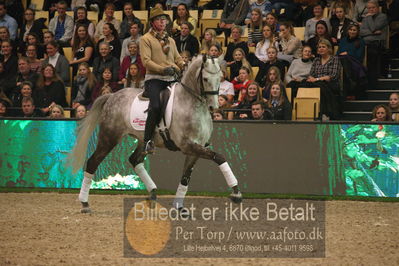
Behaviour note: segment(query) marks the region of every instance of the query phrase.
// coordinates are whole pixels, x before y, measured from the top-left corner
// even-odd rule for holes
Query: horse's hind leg
[[[129,161],[132,165],[137,175],[138,175],[145,185],[147,190],[150,194],[150,198],[149,198],[152,203],[154,203],[156,199],[156,190],[157,188],[155,184],[144,167],[144,163],[143,162],[146,156],[142,154],[142,151],[144,144],[143,142],[139,140],[138,145],[133,153],[129,158]]]
[[[242,202],[242,196],[238,186],[238,182],[224,156],[220,154],[215,152],[208,148],[192,142],[187,144],[187,146],[184,150],[185,154],[197,156],[201,158],[211,160],[218,164],[219,168],[221,171],[227,183],[227,185],[233,189],[233,191],[230,196],[231,200],[236,203]]]
[[[193,167],[199,158],[196,156],[186,156],[185,162],[184,165],[183,174],[180,182],[178,186],[173,204],[173,206],[177,209],[182,209],[184,206],[184,199],[188,189],[188,185],[190,181],[192,170],[193,172]]]
[[[82,184],[79,196],[79,200],[81,201],[83,207],[81,211],[82,213],[86,213],[91,212],[89,207],[88,200],[90,188],[94,174],[97,169],[99,165],[109,153],[118,143],[121,137],[121,134],[118,138],[114,132],[111,134],[106,134],[101,129],[98,138],[98,143],[95,151],[92,155],[88,160],[86,168],[84,172],[84,177],[82,181]]]

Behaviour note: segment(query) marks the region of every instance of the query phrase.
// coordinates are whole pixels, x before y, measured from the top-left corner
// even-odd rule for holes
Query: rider
[[[174,39],[169,37],[165,29],[167,21],[164,12],[159,8],[156,7],[151,9],[149,18],[151,28],[140,40],[140,52],[144,67],[146,68],[145,83],[145,93],[150,99],[148,114],[145,129],[144,140],[145,144],[143,154],[153,153],[155,148],[152,140],[156,125],[161,121],[161,113],[160,92],[168,87],[175,79],[175,74],[178,74],[184,66],[184,62],[178,52]]]

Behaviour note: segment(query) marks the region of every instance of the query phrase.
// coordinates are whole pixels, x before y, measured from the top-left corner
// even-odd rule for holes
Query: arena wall
[[[300,123],[244,122],[219,122],[214,124],[214,132],[211,142],[212,148],[226,157],[239,181],[241,189],[245,192],[326,195],[349,195],[398,197],[399,183],[399,153],[398,149],[399,137],[399,126],[392,124],[379,125],[375,124],[315,123]],[[77,121],[69,120],[60,121],[48,120],[0,120],[0,187],[32,187],[79,188],[82,177],[82,170],[74,175],[65,164],[65,159],[75,141],[75,132]],[[144,189],[143,185],[134,173],[127,160],[136,143],[134,139],[126,137],[105,160],[98,170],[93,188],[102,189]],[[146,166],[160,189],[175,190],[182,174],[184,156],[180,153],[158,149],[156,154],[146,161]],[[224,192],[227,188],[224,179],[215,163],[200,159],[195,167],[190,184],[190,191]],[[94,135],[88,146],[89,154],[94,151],[96,140]]]

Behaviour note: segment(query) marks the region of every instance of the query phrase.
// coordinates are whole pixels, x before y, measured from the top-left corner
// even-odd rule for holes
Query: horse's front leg
[[[225,158],[222,154],[217,153],[208,148],[192,142],[189,142],[183,151],[187,155],[196,156],[200,158],[211,160],[218,164],[219,168],[221,171],[226,181],[227,185],[233,189],[233,191],[230,195],[231,200],[236,203],[240,203],[242,200],[242,195],[240,191],[238,186],[238,182],[230,167]]]
[[[193,166],[194,166],[198,159],[198,156],[186,156],[186,157],[183,170],[183,174],[180,182],[178,186],[173,204],[173,205],[176,209],[183,210],[184,204],[184,199],[188,190],[188,185],[190,181],[191,177],[191,174],[193,170]]]
[[[144,163],[145,155],[142,154],[142,149],[144,144],[143,142],[139,140],[138,145],[133,153],[129,158],[129,161],[132,165],[136,173],[140,178],[145,185],[147,190],[149,193],[149,199],[151,202],[151,207],[154,207],[157,196],[156,195],[157,188],[155,184],[150,176],[144,167]]]

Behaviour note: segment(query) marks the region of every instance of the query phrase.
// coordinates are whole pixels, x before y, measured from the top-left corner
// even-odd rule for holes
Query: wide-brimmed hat
[[[165,16],[165,14],[162,9],[158,8],[159,7],[155,7],[151,9],[150,12],[149,20],[151,21],[155,18],[159,16]]]

